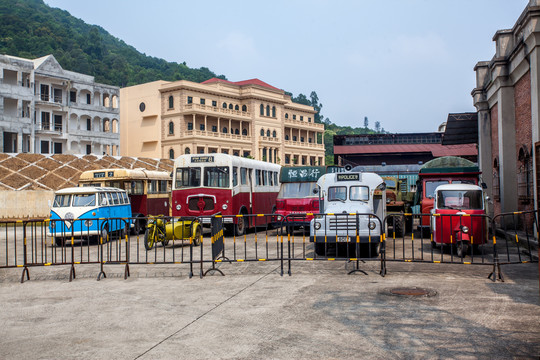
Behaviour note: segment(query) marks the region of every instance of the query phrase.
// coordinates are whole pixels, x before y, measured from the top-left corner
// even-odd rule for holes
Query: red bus
[[[281,166],[276,164],[225,154],[186,154],[179,157],[175,160],[173,176],[173,189],[172,194],[173,216],[211,216],[217,214],[225,215],[224,222],[227,230],[232,231],[237,235],[242,235],[251,226],[261,226],[271,222],[271,217],[257,217],[251,222],[241,217],[233,217],[229,215],[270,214],[275,210],[275,203],[279,188],[279,181],[278,177]]]
[[[323,175],[327,173],[343,172],[343,167],[333,166],[291,166],[281,168],[280,177],[281,187],[276,202],[276,213],[284,217],[288,215],[314,213],[319,213],[319,198],[317,180]],[[309,229],[310,222],[313,217],[312,215],[302,216],[297,217],[291,216],[288,219],[289,227],[285,230],[289,232],[295,228],[302,227]]]
[[[480,172],[478,166],[474,163],[466,159],[458,157],[448,156],[434,159],[425,163],[419,171],[419,177],[417,181],[417,189],[414,200],[414,205],[420,205],[420,214],[430,214],[434,206],[435,190],[439,185],[452,184],[464,184],[479,185],[479,180]],[[424,232],[430,231],[431,216],[422,216],[418,229]]]
[[[133,232],[137,234],[144,231],[146,226],[146,217],[150,215],[170,215],[170,205],[171,177],[169,173],[161,171],[156,171],[139,168],[137,169],[106,169],[90,170],[82,172],[79,179],[79,186],[110,187],[114,187],[126,190],[130,198],[132,212],[132,216],[138,218],[134,223]]]

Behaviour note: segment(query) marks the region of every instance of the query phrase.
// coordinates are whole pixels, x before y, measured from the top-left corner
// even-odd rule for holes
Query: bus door
[[[253,181],[252,177],[253,173],[253,169],[248,169],[249,173],[248,179],[249,183],[249,210],[250,214],[253,214]]]

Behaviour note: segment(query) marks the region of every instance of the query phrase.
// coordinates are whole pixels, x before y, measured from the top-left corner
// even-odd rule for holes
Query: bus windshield
[[[70,194],[67,194],[63,195],[56,195],[54,200],[53,207],[66,207],[70,206],[71,196]]]
[[[481,210],[483,209],[482,192],[479,190],[441,190],[437,192],[437,207],[440,209],[454,209]]]
[[[194,168],[177,168],[176,173],[176,188],[187,187],[200,187],[201,183],[201,168],[198,167]]]
[[[447,180],[435,180],[431,181],[426,181],[425,186],[425,197],[430,199],[434,198],[435,194],[435,189],[440,185],[448,184],[450,182]]]
[[[316,182],[293,182],[291,183],[282,183],[278,196],[278,199],[305,198],[310,197],[318,197],[318,194],[314,193],[314,189],[317,188]]]
[[[214,187],[229,188],[229,167],[206,167],[204,170],[204,186],[209,187]]]
[[[73,197],[73,207],[96,206],[95,205],[96,194],[74,194]]]

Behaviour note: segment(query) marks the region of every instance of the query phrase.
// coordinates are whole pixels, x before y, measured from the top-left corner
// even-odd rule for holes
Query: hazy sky
[[[99,25],[116,37],[148,55],[176,62],[186,62],[191,68],[205,67],[234,81],[256,78],[297,95],[302,93],[309,97],[310,91],[316,91],[323,106],[321,113],[338,125],[363,126],[366,115],[371,128],[377,120],[387,132],[432,132],[446,120],[448,113],[475,111],[470,93],[475,86],[474,66],[477,62],[491,60],[495,52],[493,36],[497,30],[512,28],[527,4],[527,0],[362,0],[355,1],[321,0],[224,1],[220,0],[192,1],[164,0],[95,0],[91,1],[45,0],[48,5],[66,10],[87,23]]]

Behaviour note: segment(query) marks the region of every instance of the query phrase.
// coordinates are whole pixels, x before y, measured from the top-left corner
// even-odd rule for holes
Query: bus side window
[[[118,194],[116,192],[112,192],[111,195],[113,200],[113,204],[115,205],[119,205],[119,203]]]
[[[114,204],[112,196],[113,195],[109,192],[105,193],[107,194],[108,202],[109,205],[113,205]]]
[[[126,192],[123,192],[122,195],[124,199],[124,203],[127,204],[129,204],[130,203],[129,198]]]
[[[246,168],[242,168],[240,169],[241,179],[241,185],[247,185],[247,170]]]
[[[233,187],[236,187],[238,184],[238,167],[233,167],[233,174],[232,172],[233,179],[232,183]]]
[[[121,192],[118,192],[117,194],[118,196],[120,206],[121,204],[122,206],[125,202],[124,201],[124,199]]]
[[[267,171],[265,170],[264,169],[262,173],[263,179],[262,177],[263,182],[262,180],[262,185],[264,186],[268,185],[267,180]]]
[[[105,193],[100,192],[99,195],[99,201],[98,205],[101,206],[106,206],[107,204],[107,198],[105,194]]]
[[[153,194],[157,193],[157,181],[155,180],[150,180],[148,183],[148,194]]]
[[[269,172],[269,185],[274,186],[274,172]]]
[[[158,192],[161,193],[168,193],[168,182],[165,180],[160,180],[159,183],[159,187]]]
[[[258,170],[256,170],[255,185],[257,186],[262,185],[261,182],[261,170],[256,169]]]

